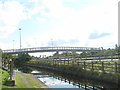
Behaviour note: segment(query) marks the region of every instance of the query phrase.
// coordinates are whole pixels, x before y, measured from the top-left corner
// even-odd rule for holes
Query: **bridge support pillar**
[[[59,57],[59,51],[56,51],[56,53],[55,58],[58,59]]]

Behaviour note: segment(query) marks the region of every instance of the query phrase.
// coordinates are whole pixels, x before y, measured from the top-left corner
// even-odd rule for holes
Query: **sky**
[[[21,28],[21,42],[22,48],[42,47],[53,46],[65,46],[86,47],[98,47],[109,48],[113,48],[116,46],[114,45],[118,43],[118,1],[120,0],[0,0],[0,48],[4,50],[7,49],[13,49],[20,48],[20,33],[19,28]]]

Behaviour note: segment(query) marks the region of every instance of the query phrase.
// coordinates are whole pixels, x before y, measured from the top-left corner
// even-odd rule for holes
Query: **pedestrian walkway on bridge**
[[[82,51],[91,52],[97,52],[101,50],[100,48],[88,47],[37,47],[33,48],[27,48],[17,49],[13,49],[3,50],[4,53],[12,54],[25,53],[29,53],[42,52],[48,52],[61,51],[71,51],[84,52]]]

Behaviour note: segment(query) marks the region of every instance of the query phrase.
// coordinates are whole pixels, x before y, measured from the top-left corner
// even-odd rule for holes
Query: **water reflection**
[[[35,75],[36,77],[50,88],[80,88],[81,90],[86,89],[90,89],[88,90],[92,89],[90,90],[94,89],[99,90],[101,89],[93,86],[92,86],[84,84],[85,85],[81,85],[77,83],[75,83],[69,80],[63,78],[57,77],[53,75],[45,75],[47,74],[44,75],[45,74],[41,72],[38,72],[40,74],[41,73],[42,75]],[[32,73],[36,74],[37,72],[38,71],[36,71],[32,72]]]
[[[78,86],[71,84],[70,84],[67,82],[65,82],[61,80],[55,78],[48,75],[49,76],[43,75],[39,75],[38,79],[45,83],[49,88],[80,88]]]
[[[89,90],[93,90],[93,89],[97,90],[101,90],[101,88],[105,88],[105,89],[109,87],[109,88],[114,86],[110,85],[112,86],[107,85],[104,83],[95,82],[94,80],[87,80],[84,78],[74,76],[66,75],[65,74],[51,71],[49,71],[42,69],[38,68],[34,68],[30,67],[29,69],[25,69],[27,70],[31,69],[29,70],[33,72],[30,72],[34,75],[40,80],[44,83],[50,88],[77,88],[83,90],[87,89]],[[23,69],[22,71],[24,71]]]

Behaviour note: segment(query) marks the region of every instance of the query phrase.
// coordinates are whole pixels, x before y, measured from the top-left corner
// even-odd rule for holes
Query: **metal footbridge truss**
[[[12,54],[25,53],[30,53],[43,52],[50,52],[63,51],[70,51],[83,52],[83,51],[90,52],[96,52],[100,51],[100,48],[86,47],[36,47],[34,48],[26,48],[18,49],[14,49],[2,50],[4,54],[5,53]]]

